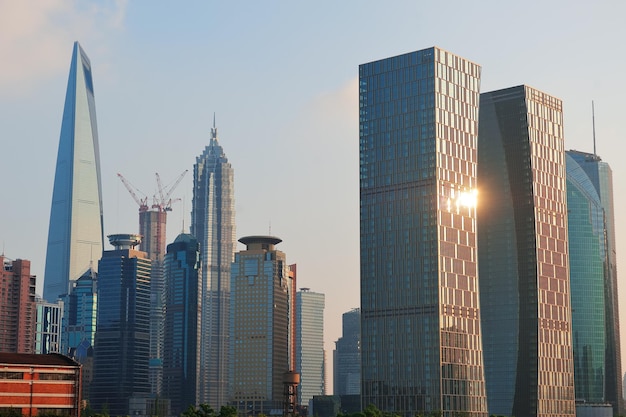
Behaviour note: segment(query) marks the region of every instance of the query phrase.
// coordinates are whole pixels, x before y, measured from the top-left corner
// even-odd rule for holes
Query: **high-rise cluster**
[[[361,223],[361,261],[362,403],[407,415],[440,411],[445,415],[571,416],[591,410],[621,414],[621,375],[611,171],[596,155],[564,150],[562,100],[525,85],[479,94],[480,67],[439,48],[431,48],[359,66]]]
[[[314,414],[323,417],[371,405],[401,415],[564,417],[596,413],[623,414],[612,171],[595,152],[565,151],[562,100],[524,84],[480,94],[481,66],[438,47],[434,47],[359,65],[360,261],[361,306],[343,314],[343,334],[336,343],[333,379],[336,397],[325,397],[324,294],[297,287],[297,269],[276,246],[283,241],[275,236],[259,235],[239,238],[245,249],[237,251],[234,194],[234,170],[218,140],[214,116],[208,145],[195,160],[190,233],[182,233],[166,247],[165,230],[170,191],[162,192],[154,212],[128,188],[140,206],[140,234],[108,235],[114,250],[104,250],[100,167],[91,63],[79,43],[74,44],[60,138],[50,218],[43,299],[35,296],[36,278],[30,274],[30,261],[0,256],[0,349],[8,367],[29,358],[33,364],[63,364],[68,361],[11,356],[15,353],[62,353],[78,361],[66,377],[37,372],[38,378],[73,386],[71,405],[46,410],[55,413],[78,412],[81,389],[93,409],[115,415],[179,415],[191,406],[234,407],[240,416]],[[6,371],[0,380],[21,379],[24,372]]]
[[[91,63],[80,45],[75,42],[65,105],[52,204],[44,292],[46,300],[34,301],[34,279],[26,271],[15,278],[17,291],[24,296],[19,319],[30,324],[17,327],[32,336],[38,319],[36,340],[30,341],[17,334],[11,336],[42,353],[53,351],[70,355],[83,365],[83,395],[95,410],[105,410],[114,415],[179,414],[190,406],[206,404],[217,409],[230,404],[241,410],[251,398],[255,409],[268,414],[284,406],[285,377],[290,380],[290,410],[295,410],[298,393],[301,402],[323,392],[323,294],[308,293],[296,297],[295,266],[289,267],[284,254],[272,247],[281,240],[271,237],[257,242],[254,237],[241,239],[249,248],[235,255],[234,171],[219,143],[214,119],[208,144],[194,165],[192,221],[189,234],[181,233],[165,252],[166,211],[171,210],[170,189],[163,192],[158,175],[159,197],[150,211],[146,199],[138,199],[129,183],[117,174],[140,206],[140,235],[120,234],[108,236],[116,249],[103,251],[103,233],[99,154]],[[258,344],[249,347],[247,335],[241,336],[248,323],[258,322],[259,326],[247,329],[257,334]],[[260,367],[255,384],[250,384],[250,362]],[[297,393],[296,365],[306,379]],[[15,271],[29,261],[16,261],[4,271]],[[296,329],[296,316],[306,323]],[[297,299],[302,299],[300,311],[296,309]],[[256,269],[251,267],[253,260],[259,261]]]

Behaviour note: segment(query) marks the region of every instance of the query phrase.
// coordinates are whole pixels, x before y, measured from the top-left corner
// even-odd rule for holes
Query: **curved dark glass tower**
[[[235,244],[234,171],[218,141],[214,120],[210,141],[194,165],[194,184],[192,208],[191,234],[197,238],[201,250],[202,288],[202,310],[199,395],[199,401],[217,409],[228,402],[228,371],[230,283],[231,264],[233,260]]]
[[[575,416],[573,363],[571,340],[571,316],[567,241],[567,220],[562,101],[530,87],[522,85],[481,94],[478,148],[478,184],[479,188],[478,231],[480,298],[482,308],[483,344],[488,405],[490,414],[510,416],[541,417]]]
[[[588,404],[611,403],[615,415],[623,414],[620,343],[617,283],[612,174],[610,166],[596,155],[577,151],[567,151],[567,187],[569,218],[569,235],[573,341],[574,349],[576,398]]]
[[[198,382],[200,378],[199,365],[199,354],[201,347],[200,339],[201,309],[202,305],[201,288],[200,254],[198,241],[190,234],[180,234],[173,243],[167,245],[167,252],[164,259],[166,289],[165,294],[165,309],[163,363],[163,391],[165,398],[171,399],[171,415],[179,415],[190,406],[199,404]]]
[[[362,406],[373,404],[382,410],[412,417],[418,413],[442,412],[444,417],[460,415],[487,416],[484,379],[478,283],[476,211],[475,206],[480,66],[444,50],[435,47],[359,65],[360,230]]]
[[[103,249],[103,219],[100,165],[94,94],[90,61],[78,42],[75,42],[73,52],[67,89],[57,158],[48,237],[44,283],[44,299],[53,302],[60,296],[70,292],[70,283],[78,278],[100,259]]]

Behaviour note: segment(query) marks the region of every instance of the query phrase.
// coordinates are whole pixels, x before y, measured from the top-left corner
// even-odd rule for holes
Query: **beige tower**
[[[231,331],[230,356],[232,360],[230,366],[230,398],[239,409],[239,413],[269,414],[271,410],[281,410],[283,406],[283,377],[285,372],[290,370],[293,322],[294,300],[291,294],[295,286],[284,253],[274,248],[282,239],[270,236],[248,236],[238,241],[246,245],[246,249],[236,253],[231,275]]]

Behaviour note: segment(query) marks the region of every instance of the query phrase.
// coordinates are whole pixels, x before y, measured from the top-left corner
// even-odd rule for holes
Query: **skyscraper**
[[[359,66],[360,204],[362,405],[373,404],[382,410],[412,417],[415,413],[441,410],[446,417],[461,413],[477,416],[487,416],[483,368],[477,269],[475,204],[480,66],[441,49],[435,47],[365,64]]]
[[[95,336],[94,359],[94,373],[90,393],[92,407],[99,411],[106,407],[111,415],[129,415],[130,400],[134,398],[145,398],[150,394],[149,375],[149,363],[150,325],[149,321],[150,303],[150,280],[151,262],[145,253],[134,249],[139,242],[140,236],[132,234],[118,234],[108,236],[115,249],[104,252],[99,264],[98,285],[98,302],[97,319],[98,325]]]
[[[562,103],[559,99],[527,86],[523,85],[481,94],[478,148],[478,177],[480,193],[478,220],[480,299],[482,310],[483,342],[489,414],[524,416],[571,416],[575,414],[573,365],[571,339],[571,318],[567,226],[566,178],[565,169]]]
[[[44,298],[52,302],[62,295],[70,293],[70,282],[79,278],[90,266],[92,261],[96,261],[100,258],[103,248],[103,222],[100,165],[94,94],[90,61],[78,42],[75,42],[72,57],[59,143],[50,218],[44,280]]]
[[[285,254],[274,247],[282,240],[271,236],[248,236],[238,240],[246,245],[246,249],[236,253],[232,267],[230,325],[231,338],[230,389],[230,399],[240,413],[255,415],[262,413],[269,415],[271,410],[282,409],[283,391],[283,374],[291,369],[290,349],[293,345],[291,315],[294,308],[294,300],[291,296],[293,287]]]
[[[308,288],[302,288],[296,294],[296,338],[295,342],[296,348],[295,362],[296,366],[295,370],[300,374],[300,383],[297,388],[298,392],[298,403],[302,406],[308,406],[313,397],[319,395],[325,395],[324,379],[325,375],[324,369],[325,365],[324,358],[324,314],[325,298],[324,294],[313,292]]]
[[[36,277],[30,274],[30,261],[24,259],[10,260],[2,254],[0,260],[0,352],[23,353],[34,353],[35,326],[36,322],[36,303],[35,299]]]
[[[172,244],[168,245],[164,263],[166,288],[165,307],[166,308],[163,357],[163,396],[171,400],[171,413],[177,416],[190,406],[200,404],[199,399],[200,358],[199,353],[201,348],[200,333],[202,300],[201,291],[200,251],[197,239],[188,234],[180,234]]]
[[[597,155],[576,151],[567,151],[566,155],[571,294],[572,306],[572,324],[576,399],[591,403],[610,403],[613,407],[615,416],[623,413],[620,343],[617,284],[612,176],[611,167]]]
[[[342,315],[342,336],[336,342],[334,356],[334,395],[360,395],[361,373],[361,345],[360,341],[361,337],[360,327],[361,323],[361,313],[359,307],[347,312]]]
[[[219,144],[214,120],[209,144],[197,158],[194,167],[194,183],[192,209],[191,234],[196,237],[200,245],[202,278],[202,312],[200,366],[200,402],[208,404],[217,409],[228,402],[228,358],[229,326],[230,271],[235,245],[234,172],[222,148]]]
[[[61,345],[61,353],[73,357],[83,365],[84,350],[78,353],[77,349],[81,345],[85,348],[94,347],[94,339],[96,330],[97,308],[97,274],[93,268],[90,268],[74,282],[70,293],[64,298],[63,331]]]
[[[71,357],[82,365],[82,394],[84,399],[89,399],[90,387],[93,377],[93,351],[95,339],[98,301],[97,288],[97,272],[91,267],[73,282],[71,292],[63,298],[62,332],[61,337],[61,353]]]

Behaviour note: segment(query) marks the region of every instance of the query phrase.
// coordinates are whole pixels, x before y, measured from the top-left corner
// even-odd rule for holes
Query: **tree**
[[[218,417],[237,417],[237,410],[235,407],[231,406],[222,406],[218,415]]]

